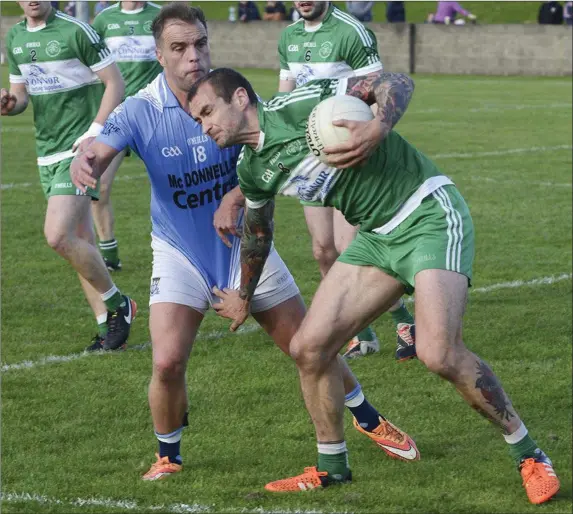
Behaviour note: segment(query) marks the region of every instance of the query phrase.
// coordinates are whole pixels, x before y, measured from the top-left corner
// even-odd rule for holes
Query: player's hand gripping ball
[[[326,155],[323,150],[326,147],[343,143],[349,140],[350,136],[350,131],[345,127],[337,127],[332,124],[333,121],[343,119],[355,121],[371,121],[374,117],[371,108],[364,102],[358,98],[347,95],[331,97],[319,103],[312,111],[308,119],[308,124],[306,132],[306,137],[307,145],[315,156],[322,162],[328,164],[326,160]]]

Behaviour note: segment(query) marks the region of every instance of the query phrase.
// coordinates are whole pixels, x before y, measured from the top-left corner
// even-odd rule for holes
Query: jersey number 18
[[[199,146],[195,147],[195,145],[192,149],[195,162],[196,163],[203,163],[206,159],[207,157],[205,152],[205,148],[203,146]]]

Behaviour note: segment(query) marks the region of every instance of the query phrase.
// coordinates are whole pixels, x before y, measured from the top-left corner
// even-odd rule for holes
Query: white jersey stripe
[[[96,17],[102,14],[102,13],[115,8],[119,8],[120,3],[118,2],[116,3],[111,5],[105,8],[96,15]]]
[[[353,18],[346,13],[335,8],[333,11],[333,16],[340,20],[355,28],[361,40],[364,45],[369,47],[373,46],[373,41],[371,37],[363,26]],[[373,64],[377,60],[372,56],[368,56],[367,60],[369,64]]]
[[[263,105],[263,109],[266,111],[275,111],[280,109],[286,106],[296,102],[314,98],[319,98],[321,95],[320,91],[316,93],[298,97],[290,99],[284,103],[277,105],[271,106],[270,108]]]
[[[72,23],[74,23],[82,28],[90,40],[93,44],[97,44],[101,40],[99,36],[92,27],[85,23],[59,11],[56,14],[57,17]],[[111,52],[107,49],[98,50],[98,54],[101,60],[104,61],[111,56]]]
[[[354,18],[345,12],[338,9],[334,7],[333,14],[334,16],[339,19],[354,27],[358,33],[365,46],[370,46],[374,43],[370,35],[364,26]]]
[[[319,94],[323,91],[319,87],[318,89],[299,91],[296,94],[292,93],[287,96],[281,97],[276,98],[267,102],[263,102],[263,105],[268,108],[274,107],[278,107],[285,104],[288,101],[294,98],[300,98],[305,97],[309,95]]]
[[[56,13],[56,17],[74,23],[82,28],[90,40],[93,44],[97,44],[101,40],[98,34],[92,27],[85,23],[59,11]],[[111,55],[111,52],[107,49],[103,49],[98,51],[98,55],[102,61]]]
[[[310,94],[321,93],[322,89],[319,85],[313,89],[295,90],[287,96],[278,97],[262,103],[267,107],[275,107],[284,104],[288,100],[293,98],[297,98],[304,97]]]
[[[338,10],[338,16],[334,16],[338,19],[346,22],[355,28],[361,37],[364,45],[370,47],[374,46],[374,42],[372,38],[364,26],[347,13],[343,11]],[[373,56],[368,56],[367,60],[369,64],[373,64],[380,60]]]

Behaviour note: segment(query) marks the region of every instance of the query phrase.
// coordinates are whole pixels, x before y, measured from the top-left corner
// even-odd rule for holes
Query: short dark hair
[[[198,20],[207,29],[207,25],[204,13],[200,8],[191,6],[183,2],[173,2],[164,6],[163,6],[158,14],[154,19],[151,27],[153,36],[156,42],[161,38],[166,23],[173,20],[179,20],[191,24],[195,24]]]
[[[201,85],[205,83],[210,83],[218,97],[221,97],[226,103],[230,103],[233,95],[238,88],[245,88],[251,105],[258,103],[258,98],[250,82],[240,73],[230,68],[217,68],[196,82],[192,87],[188,96],[189,102],[193,99]]]

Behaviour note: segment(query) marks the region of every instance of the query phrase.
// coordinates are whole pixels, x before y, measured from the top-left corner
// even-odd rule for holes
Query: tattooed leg
[[[486,363],[470,351],[461,343],[456,352],[461,363],[460,372],[451,380],[458,391],[471,407],[502,430],[507,435],[514,432],[520,426],[521,421],[515,411],[509,398],[503,389],[500,382]]]
[[[429,369],[452,383],[460,394],[469,405],[509,435],[519,428],[521,421],[499,381],[488,366],[478,357],[466,348],[462,340],[462,320],[465,308],[467,293],[467,279],[461,274],[435,269],[422,271],[416,275],[416,302],[415,306],[416,324],[416,344],[418,357]]]

